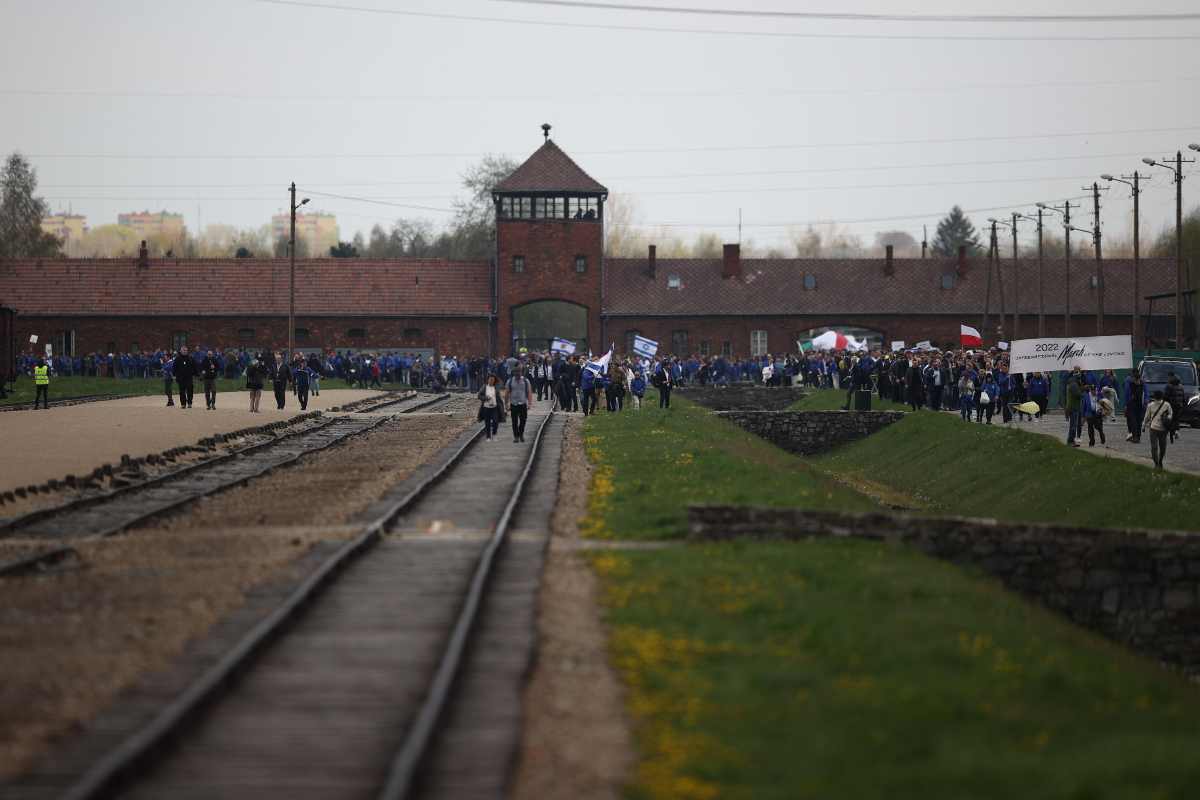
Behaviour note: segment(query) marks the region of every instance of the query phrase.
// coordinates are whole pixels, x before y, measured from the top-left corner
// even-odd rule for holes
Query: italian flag
[[[960,344],[964,347],[981,347],[983,343],[982,338],[978,330],[964,324],[960,324]]]

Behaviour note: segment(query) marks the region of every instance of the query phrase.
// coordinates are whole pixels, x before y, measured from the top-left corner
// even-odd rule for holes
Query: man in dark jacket
[[[1170,404],[1172,412],[1171,416],[1170,441],[1174,442],[1177,436],[1181,415],[1186,405],[1187,399],[1180,378],[1173,372],[1169,372],[1166,384],[1163,389],[1164,400]]]
[[[281,354],[276,354],[272,376],[273,388],[278,410],[284,410],[286,401],[286,391],[291,378],[291,374],[290,369],[283,359]]]
[[[200,373],[204,383],[204,387],[206,406],[207,410],[214,410],[216,401],[216,382],[221,369],[213,353],[210,349],[200,365]]]
[[[181,408],[191,408],[193,399],[193,380],[198,371],[197,364],[188,352],[188,346],[182,345],[174,361],[174,376],[177,383]]]

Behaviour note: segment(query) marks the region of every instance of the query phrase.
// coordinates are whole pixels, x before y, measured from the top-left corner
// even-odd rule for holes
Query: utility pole
[[[995,242],[996,238],[994,221],[993,223],[989,241],[988,262],[988,271],[985,298],[985,305],[980,328],[981,335],[986,336],[987,323],[990,310],[993,270],[993,256],[995,248]]]
[[[1173,172],[1176,184],[1176,266],[1175,317],[1175,343],[1177,351],[1183,349],[1184,338],[1183,327],[1183,270],[1182,237],[1183,233],[1182,222],[1182,182],[1184,178],[1183,169],[1184,163],[1194,163],[1195,159],[1183,159],[1181,150],[1176,153],[1173,167],[1169,161],[1159,161],[1145,157],[1142,162],[1152,166],[1160,166]],[[1191,144],[1188,149],[1200,151],[1200,144]]]
[[[1070,235],[1071,231],[1070,216],[1071,203],[1068,199],[1065,203],[1064,217],[1065,233],[1065,303],[1064,326],[1064,336],[1069,338],[1071,334],[1071,308],[1070,304],[1071,282],[1071,242]]]
[[[1038,317],[1038,337],[1043,339],[1045,335],[1044,318],[1045,314],[1044,303],[1044,258],[1043,235],[1043,209],[1039,207],[1037,213],[1038,255],[1038,292],[1039,296]]]
[[[1020,280],[1018,240],[1018,221],[1020,217],[1019,213],[1013,211],[1011,223],[1013,268],[1013,281],[1014,291],[1012,317],[1012,328],[1010,334],[1011,340],[1016,340],[1018,336],[1019,312],[1019,292]]]
[[[998,224],[1004,224],[992,219],[992,229],[991,244],[994,255],[994,262],[996,273],[999,302],[999,321],[997,331],[997,340],[1005,340],[1005,315],[1006,314],[1002,267],[999,251],[998,233],[996,229]]]
[[[1096,265],[1097,315],[1096,332],[1098,336],[1103,334],[1104,304],[1104,295],[1105,291],[1103,270],[1100,214],[1100,188],[1096,181],[1089,187],[1084,187],[1084,191],[1091,191],[1093,198],[1094,216],[1093,237]]]
[[[290,363],[294,353],[295,307],[295,240],[296,218],[296,186],[293,180],[289,188],[290,196],[290,223],[289,256],[290,267],[289,272],[289,303],[288,326],[288,350],[286,363]]]
[[[1140,289],[1139,285],[1140,271],[1140,263],[1139,198],[1140,194],[1139,179],[1139,174],[1136,169],[1132,177],[1133,207],[1133,243],[1134,249],[1133,278],[1133,296],[1132,339],[1134,348],[1136,349],[1140,332]]]

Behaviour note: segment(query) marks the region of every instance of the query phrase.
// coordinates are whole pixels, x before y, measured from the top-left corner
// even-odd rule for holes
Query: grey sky
[[[86,213],[92,226],[114,222],[118,211],[165,208],[184,213],[189,224],[261,225],[286,203],[285,186],[448,209],[464,167],[488,151],[524,158],[541,143],[540,123],[551,122],[555,140],[613,192],[635,196],[643,223],[703,225],[733,240],[740,207],[747,237],[763,245],[787,242],[786,224],[935,214],[928,218],[848,224],[868,242],[876,230],[901,228],[916,235],[950,206],[1010,209],[1075,196],[1101,172],[1128,173],[1146,156],[1163,156],[1200,139],[1200,110],[1192,100],[1200,83],[1200,41],[1192,40],[1034,41],[784,37],[789,32],[846,36],[1200,36],[1200,22],[993,24],[765,20],[528,6],[476,0],[327,0],[332,5],[590,25],[748,31],[772,34],[735,36],[440,19],[270,4],[252,0],[71,2],[0,0],[0,25],[11,32],[0,55],[0,150],[30,153],[51,206]],[[973,0],[950,2],[674,0],[676,5],[787,10],[935,14],[998,13],[997,5]],[[1194,12],[1194,2],[1154,0],[1141,3],[1040,1],[1004,4],[1002,14]],[[445,220],[448,213],[314,197],[313,207],[337,213],[344,237],[403,215]],[[1167,171],[1142,167],[1156,175],[1143,198],[1144,230],[1154,234],[1172,219],[1174,194]],[[1121,185],[1104,197],[1106,234],[1127,233],[1130,199]],[[1185,182],[1185,206],[1200,204],[1200,181]],[[971,214],[978,225],[995,211]]]

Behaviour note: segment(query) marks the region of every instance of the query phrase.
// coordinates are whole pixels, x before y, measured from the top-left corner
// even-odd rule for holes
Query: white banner
[[[38,343],[39,339],[38,335],[35,334],[30,336],[29,343],[34,344]]]
[[[1084,370],[1117,369],[1130,369],[1133,365],[1131,336],[1127,335],[1093,337],[1030,339],[1011,342],[1009,373],[1022,373],[1068,371],[1077,366]]]
[[[899,352],[905,350],[905,341],[901,340],[891,341],[891,352]]]

